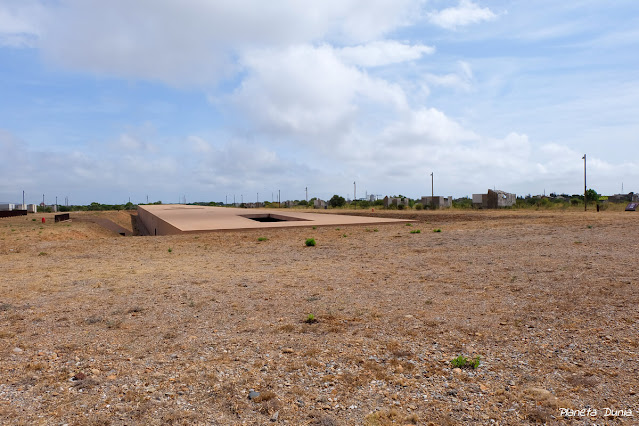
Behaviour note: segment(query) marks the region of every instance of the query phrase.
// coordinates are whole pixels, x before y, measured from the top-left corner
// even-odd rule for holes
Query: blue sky
[[[519,194],[576,193],[583,191],[583,153],[588,155],[588,186],[604,194],[639,191],[639,3],[632,1],[496,1],[344,0],[298,1],[122,0],[0,0],[0,146],[3,159],[0,202],[20,201],[25,190],[28,202],[64,200],[77,204],[157,201],[222,201],[227,197],[267,200],[280,189],[283,199],[304,199],[306,186],[311,197],[329,198],[333,193],[352,197],[355,180],[359,197],[368,194],[402,194],[414,197],[430,194],[430,172],[435,174],[435,194],[465,196],[494,187]]]

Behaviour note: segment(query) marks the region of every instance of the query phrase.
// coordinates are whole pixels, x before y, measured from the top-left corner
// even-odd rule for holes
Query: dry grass
[[[568,406],[625,409],[639,407],[637,376],[633,369],[638,344],[639,304],[636,275],[630,266],[636,263],[636,214],[623,212],[501,211],[382,212],[386,215],[410,219],[414,228],[443,230],[409,237],[404,224],[376,226],[378,233],[356,225],[312,230],[320,244],[310,251],[300,244],[310,229],[269,229],[268,244],[255,244],[263,230],[163,237],[120,237],[89,222],[54,223],[50,214],[45,225],[20,218],[0,219],[0,357],[0,424],[267,424],[274,423],[334,425],[418,424],[530,424],[556,421],[562,403]],[[468,357],[480,353],[482,364],[475,370],[452,371],[450,360],[461,354]],[[125,226],[130,217],[108,212],[99,214]],[[261,400],[248,400],[248,389],[259,390]],[[303,321],[311,311],[320,320],[313,325]],[[632,419],[617,418],[616,424],[632,424]]]

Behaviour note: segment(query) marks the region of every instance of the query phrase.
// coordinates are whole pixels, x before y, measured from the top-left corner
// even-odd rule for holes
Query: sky
[[[63,203],[67,198],[70,204],[143,202],[256,201],[295,199],[332,196],[403,195],[415,198],[431,194],[431,172],[435,195],[461,197],[495,188],[518,194],[584,193],[584,153],[587,157],[588,187],[607,195],[639,190],[639,2],[634,0],[558,2],[554,0],[270,0],[0,0],[0,202],[21,202],[24,190],[27,203]]]

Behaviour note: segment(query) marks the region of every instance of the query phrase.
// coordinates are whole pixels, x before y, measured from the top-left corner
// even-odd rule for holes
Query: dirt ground
[[[375,425],[398,424],[639,424],[639,304],[637,271],[639,212],[509,211],[384,212],[413,222],[406,224],[255,230],[161,237],[122,237],[88,221],[54,223],[52,214],[23,217],[0,219],[0,424],[152,424],[204,424]],[[70,214],[101,216],[132,230],[130,214],[124,212]],[[480,362],[477,367],[455,368],[450,361],[461,355]],[[305,247],[307,237],[314,237],[318,245]]]

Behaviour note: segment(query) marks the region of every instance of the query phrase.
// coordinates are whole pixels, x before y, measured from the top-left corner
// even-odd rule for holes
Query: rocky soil
[[[639,424],[639,373],[638,212],[505,211],[394,212],[413,221],[409,224],[256,230],[164,237],[121,237],[91,222],[54,223],[50,214],[43,225],[39,216],[0,219],[0,424],[53,424],[211,424],[368,425],[409,424],[613,424]],[[99,215],[131,229],[131,218],[122,211]],[[452,359],[466,357],[470,365],[451,365]],[[318,241],[314,248],[303,245],[308,236]]]

